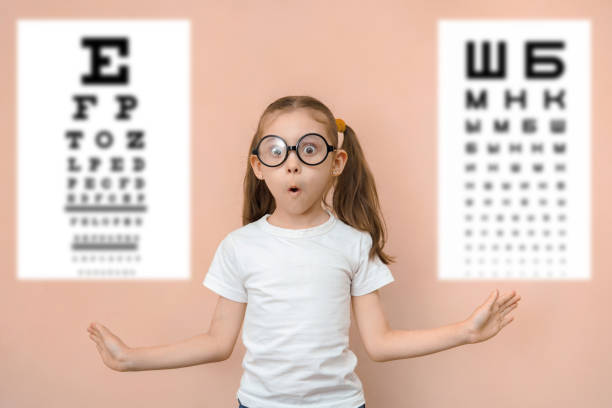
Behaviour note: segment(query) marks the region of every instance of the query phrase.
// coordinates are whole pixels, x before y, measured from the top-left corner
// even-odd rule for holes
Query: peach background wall
[[[612,321],[610,317],[612,281],[612,139],[612,2],[606,1],[389,1],[120,1],[0,0],[0,285],[0,407],[171,407],[235,407],[244,347],[240,339],[229,361],[172,370],[119,373],[105,367],[85,329],[92,319],[105,324],[131,346],[146,346],[179,341],[207,330],[217,295],[200,285],[219,242],[230,230],[240,227],[245,154],[262,110],[274,99],[289,94],[309,94],[319,98],[356,130],[374,173],[389,232],[388,252],[399,257],[391,267],[396,281],[381,290],[389,323],[398,330],[431,328],[465,319],[496,286],[503,293],[514,288],[522,297],[513,322],[491,340],[413,359],[376,363],[368,359],[353,320],[350,343],[359,360],[356,370],[364,384],[367,407],[612,407],[609,369],[612,365]],[[16,281],[16,182],[16,104],[15,39],[17,18],[189,18],[192,25],[192,278],[189,282]],[[591,281],[517,281],[439,282],[436,277],[436,23],[438,18],[588,18],[592,21],[593,268]]]

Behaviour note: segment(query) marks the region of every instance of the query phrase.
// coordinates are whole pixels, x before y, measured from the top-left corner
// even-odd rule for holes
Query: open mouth
[[[290,187],[289,190],[290,192],[294,192],[294,193],[299,191],[301,190],[297,187]]]

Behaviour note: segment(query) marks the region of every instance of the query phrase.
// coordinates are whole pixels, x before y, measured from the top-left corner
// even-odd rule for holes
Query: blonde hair
[[[372,246],[368,256],[372,258],[376,253],[384,264],[395,262],[395,258],[385,253],[383,249],[387,239],[386,228],[380,208],[375,182],[355,133],[351,127],[346,124],[342,149],[347,152],[348,158],[342,173],[338,177],[332,178],[323,195],[322,203],[328,208],[332,209],[338,219],[355,228],[369,233],[372,239]],[[338,147],[338,130],[334,114],[321,102],[312,96],[285,96],[271,103],[262,114],[248,150],[246,172],[244,180],[244,197],[242,221],[243,225],[256,221],[267,213],[272,213],[276,207],[275,199],[264,182],[256,177],[250,165],[251,153],[263,135],[263,126],[272,115],[304,108],[311,110],[314,119],[325,124],[327,133],[332,145]],[[334,187],[332,208],[325,200],[331,187]]]

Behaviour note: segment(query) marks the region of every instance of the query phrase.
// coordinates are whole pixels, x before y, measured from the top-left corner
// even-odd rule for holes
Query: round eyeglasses
[[[336,147],[329,145],[322,135],[315,133],[309,133],[304,135],[300,138],[295,146],[288,146],[285,140],[279,136],[275,135],[268,135],[263,137],[252,151],[265,166],[272,167],[276,167],[281,165],[287,158],[290,151],[295,150],[298,157],[303,163],[313,166],[322,163],[326,158],[329,152],[336,150]]]

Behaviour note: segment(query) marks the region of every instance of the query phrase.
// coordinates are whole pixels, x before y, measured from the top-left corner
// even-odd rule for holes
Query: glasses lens
[[[322,136],[316,135],[309,135],[301,139],[298,147],[299,155],[306,163],[311,164],[317,164],[322,161],[325,157],[327,153],[327,146]]]
[[[273,166],[277,165],[284,159],[286,150],[286,146],[283,140],[275,136],[267,137],[263,139],[259,147],[259,157],[266,165]]]

